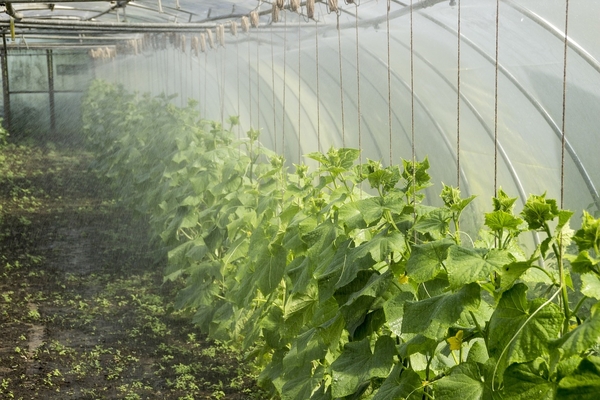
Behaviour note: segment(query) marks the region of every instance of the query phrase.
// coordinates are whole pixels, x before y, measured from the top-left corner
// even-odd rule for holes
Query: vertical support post
[[[48,80],[48,88],[50,111],[50,121],[51,133],[54,135],[56,132],[56,127],[55,104],[54,82],[53,59],[52,49],[46,49],[47,60]]]
[[[9,85],[8,62],[7,58],[8,54],[7,49],[6,35],[4,31],[2,33],[3,45],[3,49],[1,61],[2,73],[3,94],[4,112],[4,124],[6,129],[10,131],[11,123],[11,117],[10,96]]]

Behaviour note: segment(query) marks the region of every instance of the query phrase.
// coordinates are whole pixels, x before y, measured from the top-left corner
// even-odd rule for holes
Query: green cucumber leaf
[[[374,396],[372,400],[398,400],[402,399],[411,400],[421,400],[423,396],[423,385],[420,377],[416,372],[401,365],[397,364]]]
[[[447,400],[489,400],[502,398],[497,392],[493,392],[490,387],[483,377],[483,367],[476,363],[470,362],[466,362],[453,367],[448,374],[433,384],[436,398]]]
[[[581,354],[589,350],[596,345],[600,344],[600,303],[597,303],[592,309],[592,315],[580,325],[557,340],[552,343],[553,347],[558,349],[561,353],[562,358],[567,358],[573,355]]]
[[[559,307],[552,302],[545,304],[545,299],[539,299],[529,302],[526,297],[527,287],[524,283],[518,283],[503,294],[489,322],[488,331],[488,350],[491,358],[496,359],[496,382],[501,383],[505,369],[513,363],[522,363],[531,361],[541,356],[549,354],[549,342],[559,336],[564,317]]]
[[[439,340],[446,337],[448,328],[458,320],[462,312],[466,310],[477,310],[480,302],[480,289],[479,285],[475,283],[471,283],[454,293],[444,293],[440,295],[426,299],[414,302],[406,302],[404,312],[402,323],[402,331],[405,333],[420,333],[432,339]]]
[[[558,384],[557,399],[563,400],[596,400],[600,391],[600,358],[591,356],[582,360],[578,367],[572,374],[567,376],[560,380]]]
[[[451,288],[455,289],[467,284],[480,281],[488,281],[491,274],[499,271],[505,265],[511,263],[514,259],[509,252],[502,250],[491,250],[475,248],[471,249],[453,245],[448,250],[448,255],[445,263]]]
[[[382,336],[376,341],[374,350],[372,353],[369,338],[364,339],[358,342],[351,342],[346,344],[343,351],[339,357],[332,363],[331,368],[333,372],[332,393],[334,398],[342,397],[350,395],[356,392],[360,386],[374,378],[384,378],[388,376],[393,364],[393,357],[396,353],[395,348],[395,341],[389,336]]]
[[[600,279],[597,274],[591,273],[586,273],[581,275],[581,293],[587,296],[600,300]]]
[[[406,267],[406,274],[412,279],[418,283],[429,281],[437,276],[443,269],[442,263],[446,259],[448,252],[448,248],[455,243],[449,239],[443,239],[436,241],[414,246]]]
[[[555,399],[557,386],[555,382],[551,382],[543,377],[541,371],[535,367],[535,363],[528,363],[524,364],[514,364],[507,368],[504,378],[504,387],[502,391],[502,399],[509,400],[529,400],[533,398],[537,400],[551,400]]]

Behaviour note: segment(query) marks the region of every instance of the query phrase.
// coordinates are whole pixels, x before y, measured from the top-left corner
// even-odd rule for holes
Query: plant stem
[[[563,306],[563,311],[565,318],[563,328],[563,335],[568,331],[569,325],[569,321],[571,316],[571,312],[569,306],[568,293],[565,280],[565,274],[563,261],[563,257],[562,250],[563,252],[562,239],[562,232],[559,232],[557,239],[558,245],[552,243],[552,247],[556,257],[559,271],[559,282],[561,289],[561,298]],[[550,229],[547,223],[544,223],[544,229],[549,237],[553,237],[552,236]]]

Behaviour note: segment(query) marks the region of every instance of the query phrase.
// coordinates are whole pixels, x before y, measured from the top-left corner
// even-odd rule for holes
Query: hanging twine
[[[300,0],[290,0],[290,7],[291,11],[295,12],[299,12],[300,6]]]
[[[252,27],[257,28],[259,25],[259,16],[257,11],[255,10],[250,13],[250,19]]]
[[[186,51],[186,42],[187,44],[186,38],[183,34],[180,39],[181,49],[181,50],[184,54]]]
[[[272,9],[272,22],[276,23],[277,22],[279,21],[279,7],[275,4],[273,4]]]
[[[328,3],[329,11],[333,13],[333,12],[337,13],[339,9],[338,4],[338,0],[328,0]]]
[[[203,53],[206,52],[206,35],[203,33],[201,33],[200,36],[200,46],[201,50]]]
[[[315,4],[315,0],[307,0],[306,5],[307,12],[307,16],[309,19],[313,19],[314,18]]]
[[[279,9],[283,9],[285,6],[285,0],[276,0],[276,5]]]
[[[230,21],[230,31],[232,35],[233,36],[237,36],[237,22],[233,21]]]
[[[249,31],[249,22],[248,17],[244,16],[241,19],[241,26],[244,33],[248,33]]]
[[[212,30],[210,29],[207,30],[208,42],[209,44],[211,49],[214,49],[215,47],[214,39],[213,37]]]

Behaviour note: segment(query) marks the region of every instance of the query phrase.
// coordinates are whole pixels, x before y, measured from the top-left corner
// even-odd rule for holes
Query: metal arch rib
[[[562,133],[560,128],[543,105],[529,92],[528,92],[515,76],[508,71],[506,67],[499,65],[499,70],[527,99],[541,115],[555,133],[558,138],[562,139]],[[569,155],[576,166],[586,184],[596,206],[600,209],[600,196],[586,169],[581,160],[573,148],[569,140],[565,139],[565,146]],[[489,55],[479,46],[462,34],[461,35],[462,40],[489,62],[495,65],[495,58]],[[457,36],[457,31],[451,28],[445,24],[426,14],[422,14],[423,17],[431,21],[442,28]]]
[[[524,203],[526,202],[527,198],[523,185],[516,170],[503,147],[499,142],[498,145],[499,153],[506,164],[508,168],[519,193],[519,196]],[[461,99],[467,106],[480,123],[491,139],[493,140],[493,133],[485,121],[482,115],[478,112],[476,108],[465,95],[464,92],[460,94]],[[454,84],[447,79],[432,63],[419,53],[415,52],[415,56],[423,62],[450,87],[454,89]],[[408,49],[408,46],[397,39],[394,39],[402,46]],[[456,157],[454,154],[453,156],[456,162]],[[460,173],[464,176],[464,171]]]
[[[501,0],[505,3],[517,11],[523,14],[536,23],[548,31],[554,36],[564,42],[565,38],[565,33],[553,25],[545,19],[534,12],[522,6],[516,4],[511,0]],[[576,53],[593,68],[600,74],[600,62],[579,44],[571,38],[566,38],[568,47]]]

